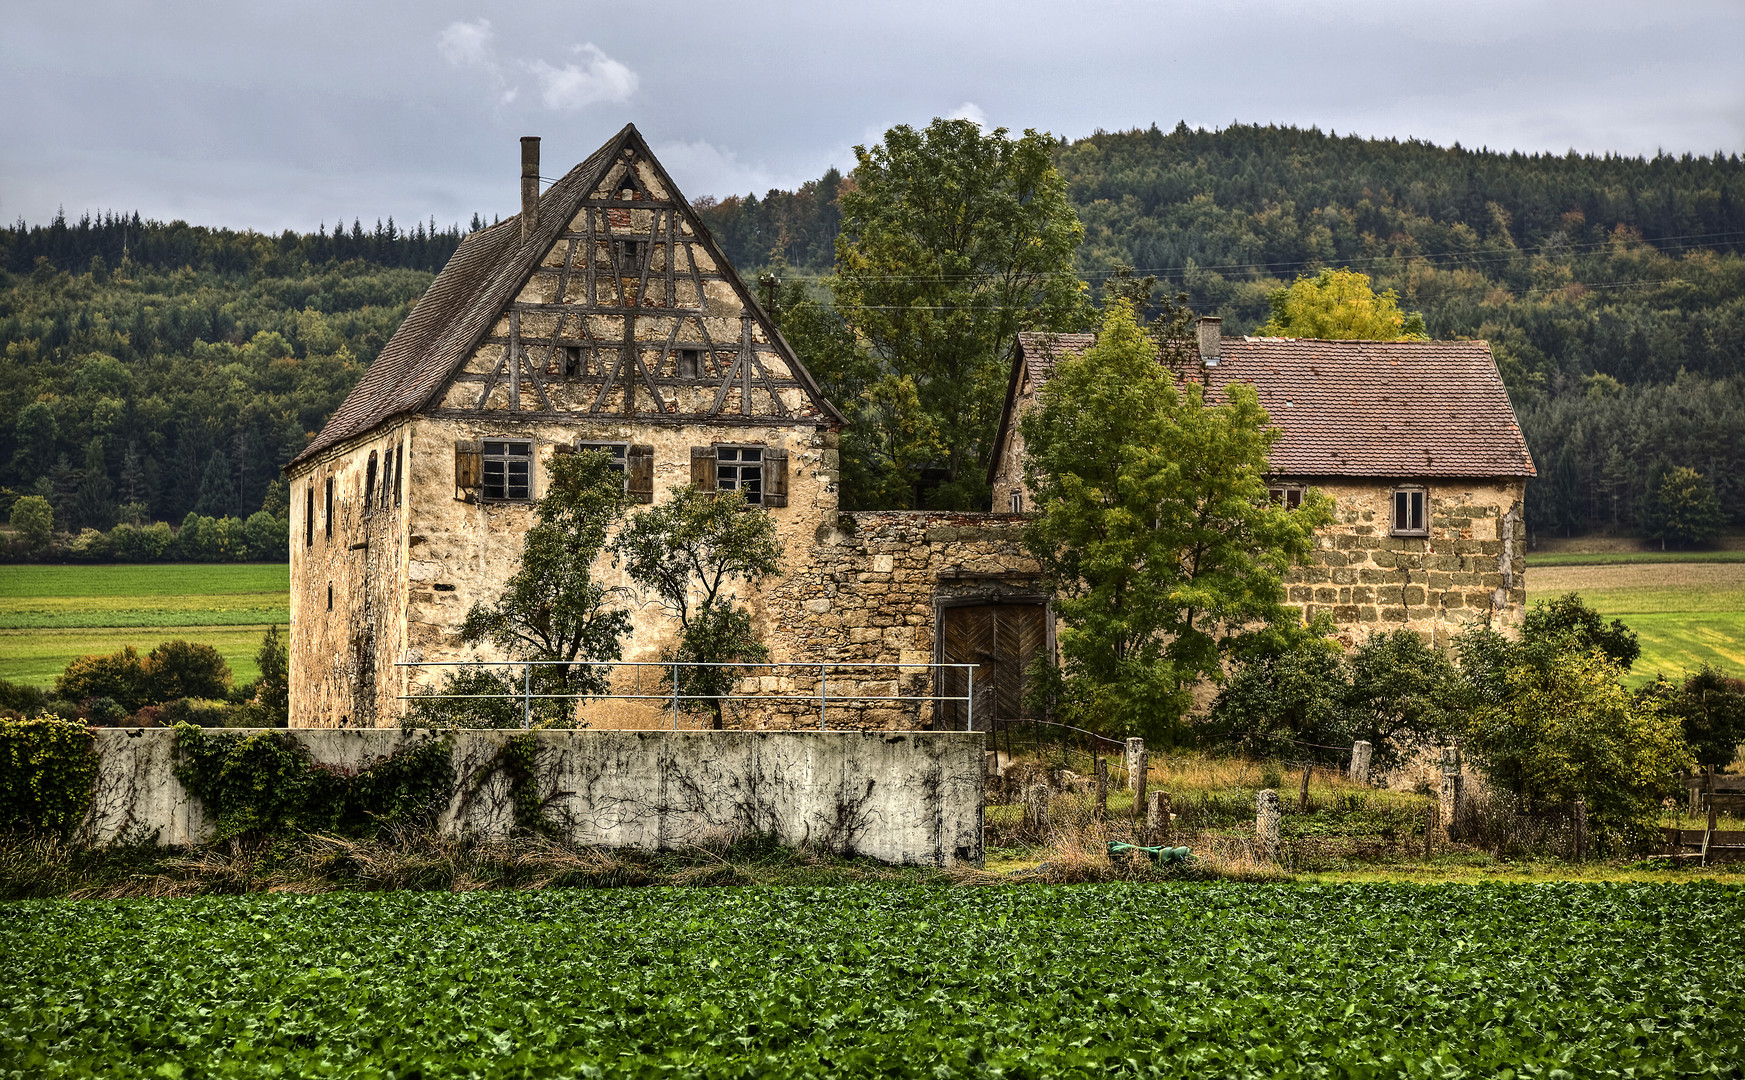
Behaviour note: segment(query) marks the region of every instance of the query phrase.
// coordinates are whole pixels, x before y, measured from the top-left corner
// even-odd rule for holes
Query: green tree
[[[1720,502],[1709,479],[1690,467],[1676,467],[1665,472],[1652,490],[1648,511],[1642,521],[1644,533],[1651,539],[1660,540],[1664,549],[1668,540],[1678,546],[1699,545],[1714,539],[1721,529],[1724,519]]]
[[[26,495],[14,501],[9,520],[14,531],[33,554],[46,548],[53,535],[53,509],[47,498],[39,495]]]
[[[922,131],[903,124],[888,130],[881,145],[857,147],[852,186],[841,195],[842,226],[836,242],[837,269],[832,284],[837,308],[889,376],[911,380],[928,423],[914,425],[916,439],[943,438],[943,483],[928,498],[937,505],[973,509],[986,504],[985,467],[1018,332],[1029,329],[1068,331],[1082,327],[1088,314],[1084,287],[1072,273],[1072,257],[1083,231],[1052,161],[1053,140],[1032,130],[1013,140],[1003,128],[984,133],[971,121],[936,119]],[[917,451],[897,453],[899,459],[921,456]]]
[[[1662,677],[1638,692],[1638,696],[1649,700],[1680,721],[1685,739],[1692,750],[1697,764],[1706,768],[1725,769],[1733,762],[1745,740],[1745,680],[1731,678],[1705,664],[1699,671],[1688,675],[1682,684],[1672,684]]]
[[[1428,339],[1422,314],[1400,312],[1397,294],[1391,289],[1375,294],[1368,275],[1346,269],[1325,269],[1313,276],[1299,276],[1291,286],[1273,292],[1269,297],[1270,319],[1260,331],[1262,335],[1333,340],[1373,340]]]
[[[1308,555],[1314,529],[1332,519],[1327,497],[1312,491],[1297,511],[1269,501],[1265,482],[1268,451],[1278,436],[1252,389],[1236,382],[1225,405],[1208,406],[1197,383],[1178,390],[1127,303],[1109,304],[1098,342],[1081,357],[1062,360],[1021,423],[1027,448],[1026,481],[1041,513],[1026,529],[1026,543],[1055,590],[1061,664],[1057,685],[1060,707],[1076,724],[1173,741],[1196,681],[1220,675],[1223,658],[1281,649],[1308,636],[1297,610],[1286,607],[1281,575]]]
[[[1615,617],[1608,625],[1598,612],[1587,606],[1578,593],[1570,592],[1549,601],[1536,601],[1523,620],[1522,639],[1529,651],[1536,649],[1543,653],[1544,648],[1585,650],[1596,649],[1627,672],[1640,656],[1641,651],[1636,632]]]
[[[68,516],[75,526],[102,529],[107,529],[114,524],[116,508],[112,497],[113,486],[108,475],[102,437],[93,437],[87,445],[85,461],[78,487],[73,496]]]
[[[1303,755],[1298,743],[1341,746],[1348,735],[1345,704],[1350,692],[1349,673],[1335,643],[1322,639],[1277,652],[1256,656],[1238,664],[1220,688],[1207,717],[1206,733],[1210,741],[1251,757],[1262,758]]]
[[[515,660],[542,662],[526,680],[535,693],[593,695],[608,691],[611,667],[577,662],[621,659],[623,638],[630,630],[629,612],[611,605],[619,590],[599,583],[593,565],[606,546],[608,534],[630,505],[622,477],[604,452],[555,455],[550,462],[546,489],[536,506],[537,522],[525,532],[521,561],[495,602],[474,605],[461,625],[461,638],[469,644],[491,643]],[[574,706],[565,700],[549,699],[539,703],[540,716],[551,723],[574,719]],[[517,679],[510,690],[519,693],[523,683]]]
[[[1428,646],[1417,632],[1403,629],[1385,633],[1373,632],[1346,657],[1352,680],[1344,702],[1350,738],[1368,740],[1374,748],[1377,766],[1390,768],[1414,748],[1444,743],[1458,733],[1462,721],[1457,708],[1459,675],[1447,655]]]
[[[55,680],[55,696],[69,701],[78,702],[93,698],[113,699],[130,712],[153,702],[149,674],[144,661],[133,646],[126,646],[115,654],[82,656],[72,660]]]
[[[254,685],[254,704],[266,713],[268,726],[283,727],[288,725],[289,688],[288,683],[288,649],[286,641],[275,624],[263,637],[256,659],[260,674]]]
[[[1639,845],[1652,827],[1659,799],[1674,790],[1676,772],[1693,764],[1678,721],[1652,700],[1632,698],[1619,681],[1623,669],[1599,650],[1575,647],[1566,637],[1561,648],[1540,662],[1518,662],[1505,669],[1502,700],[1474,712],[1464,742],[1492,780],[1539,809],[1563,809],[1579,796],[1586,800],[1596,833],[1606,845],[1621,849]]]
[[[48,472],[55,458],[60,431],[52,408],[44,401],[32,401],[20,410],[14,423],[14,454],[12,465],[20,480],[27,482]]]
[[[737,492],[705,493],[692,484],[678,489],[670,500],[632,517],[612,546],[629,576],[682,624],[679,644],[664,658],[700,666],[679,669],[676,693],[713,699],[728,692],[743,672],[731,665],[764,662],[769,652],[756,635],[751,619],[735,602],[730,590],[736,582],[752,587],[779,573],[782,553],[771,514],[760,506],[746,504]],[[724,727],[724,705],[718,698],[696,706],[709,710],[715,730]]]
[[[143,660],[148,700],[153,703],[171,702],[182,698],[211,699],[225,699],[232,682],[232,674],[227,663],[215,647],[205,643],[172,640],[158,644]]]

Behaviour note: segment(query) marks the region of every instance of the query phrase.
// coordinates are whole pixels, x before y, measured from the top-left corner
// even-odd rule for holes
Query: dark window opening
[[[395,453],[394,474],[395,478],[393,496],[394,505],[401,505],[403,496],[404,478],[404,443],[397,445]]]
[[[677,351],[676,372],[678,378],[701,378],[702,364],[702,351],[698,349],[681,349]]]
[[[717,490],[739,490],[748,503],[761,503],[763,483],[762,466],[762,448],[717,446]]]
[[[378,464],[377,453],[371,450],[366,467],[366,476],[363,497],[364,510],[367,515],[373,507],[376,491]]]
[[[332,611],[333,609],[333,587],[330,582],[327,586],[327,610]]]
[[[1427,535],[1426,502],[1426,491],[1421,488],[1401,488],[1393,493],[1392,531],[1394,535]]]
[[[486,499],[509,500],[527,500],[531,498],[531,443],[486,441],[483,445],[483,494]]]
[[[1305,490],[1299,486],[1282,485],[1269,488],[1268,493],[1270,500],[1275,503],[1281,503],[1288,509],[1294,510],[1300,508]]]
[[[618,269],[622,271],[640,270],[646,245],[645,241],[630,239],[620,239],[615,242]]]
[[[582,347],[577,345],[568,345],[560,347],[561,357],[562,373],[564,377],[574,377],[583,375],[587,372],[584,365]]]
[[[627,475],[627,456],[628,444],[622,443],[578,443],[575,448],[577,452],[605,452],[610,458],[610,469],[622,475]]]
[[[313,480],[306,492],[306,498],[304,515],[305,537],[306,547],[312,547],[314,538],[315,502],[315,494]]]
[[[325,520],[324,524],[325,538],[331,540],[333,536],[335,504],[334,495],[334,480],[330,475],[325,482]]]

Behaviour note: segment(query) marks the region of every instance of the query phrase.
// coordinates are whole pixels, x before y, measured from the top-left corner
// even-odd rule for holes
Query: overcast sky
[[[543,135],[545,175],[559,176],[628,121],[636,123],[688,196],[761,193],[852,165],[852,145],[876,140],[889,125],[963,114],[992,125],[1079,137],[1101,128],[1267,122],[1494,148],[1623,153],[1745,151],[1745,2],[1576,3],[1470,0],[1412,3],[1076,1],[788,3],[562,2],[145,2],[8,0],[0,9],[0,220],[46,221],[54,212],[114,209],[219,226],[308,230],[337,218],[457,221],[518,209],[518,136]]]

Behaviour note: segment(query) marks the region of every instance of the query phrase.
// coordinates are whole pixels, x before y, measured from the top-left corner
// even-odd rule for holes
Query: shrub
[[[181,698],[199,698],[222,699],[226,694],[233,679],[228,664],[212,645],[173,640],[159,644],[144,660],[149,701],[155,703],[170,701]]]
[[[145,662],[131,645],[113,654],[84,656],[71,661],[56,680],[55,689],[57,696],[73,702],[99,697],[112,699],[131,712],[154,700]]]
[[[1613,619],[1608,626],[1600,614],[1586,605],[1577,593],[1569,592],[1549,602],[1536,602],[1525,616],[1521,638],[1528,646],[1542,645],[1580,650],[1597,649],[1625,671],[1629,670],[1641,653],[1636,633],[1619,619]]]
[[[241,708],[226,701],[187,697],[183,697],[163,703],[159,715],[159,721],[167,726],[187,724],[204,728],[220,728],[245,725],[232,722],[241,714]]]
[[[1655,705],[1679,720],[1685,738],[1699,766],[1723,769],[1733,761],[1741,743],[1745,743],[1745,681],[1728,677],[1705,664],[1699,671],[1688,676],[1682,685],[1675,685],[1662,678],[1639,692],[1639,698]]]
[[[53,532],[53,508],[45,496],[29,495],[19,498],[13,505],[9,519],[12,527],[30,552],[38,552],[47,547]]]
[[[14,830],[51,832],[65,836],[81,823],[91,800],[97,773],[97,757],[91,732],[85,724],[52,717],[23,720],[0,719],[0,827]]]
[[[447,675],[440,687],[418,691],[410,701],[404,727],[459,727],[505,729],[522,727],[526,721],[521,695],[523,688],[513,669],[464,668]],[[534,703],[543,710],[534,717],[541,720],[552,707],[553,698]],[[536,685],[535,692],[544,692]]]
[[[1299,756],[1291,744],[1295,741],[1338,746],[1346,736],[1343,703],[1350,689],[1344,663],[1335,648],[1318,644],[1256,659],[1240,665],[1221,689],[1214,702],[1204,732],[1205,739],[1254,757]]]
[[[47,706],[49,698],[47,693],[39,688],[0,679],[0,710],[12,713],[19,717],[40,714]]]
[[[1459,726],[1458,673],[1447,656],[1429,647],[1417,632],[1403,629],[1387,633],[1374,632],[1346,657],[1350,680],[1343,703],[1347,719],[1343,730],[1352,738],[1372,742],[1376,768],[1387,769],[1397,765],[1403,755],[1418,747],[1447,743]]]

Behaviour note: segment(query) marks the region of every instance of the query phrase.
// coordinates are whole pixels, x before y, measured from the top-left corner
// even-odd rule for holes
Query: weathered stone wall
[[[751,833],[773,835],[783,842],[898,863],[941,866],[982,863],[985,739],[974,733],[547,731],[536,732],[535,776],[549,816],[576,844],[658,850]],[[201,805],[175,778],[173,729],[103,729],[96,733],[99,768],[96,796],[84,828],[97,842],[144,835],[172,845],[197,844],[212,834]],[[504,835],[514,822],[509,782],[490,764],[514,731],[464,731],[452,734],[455,791],[437,826],[447,834]],[[376,729],[293,731],[318,763],[358,768],[435,733]]]
[[[1351,646],[1373,630],[1413,629],[1442,646],[1466,624],[1487,620],[1502,629],[1519,627],[1524,611],[1525,534],[1522,508],[1523,480],[1437,480],[1428,484],[1428,537],[1396,537],[1389,534],[1391,485],[1365,480],[1314,484],[1336,500],[1336,522],[1317,536],[1311,564],[1287,574],[1288,600],[1311,616],[1324,612],[1333,615],[1342,642]]]
[[[850,512],[823,526],[809,552],[769,593],[772,651],[818,661],[925,665],[937,661],[936,632],[941,601],[979,599],[990,601],[1038,591],[1038,568],[1022,547],[1023,516],[924,511]],[[923,697],[935,693],[929,668],[844,670],[831,674],[831,693]],[[829,707],[828,724],[909,731],[932,724],[933,701],[891,703],[846,702]],[[769,724],[816,722],[817,710],[787,707],[770,712]],[[818,694],[818,675],[797,672],[784,692]]]

